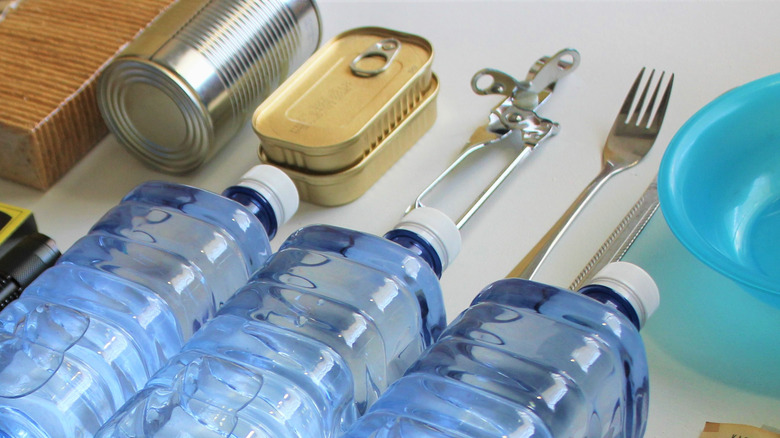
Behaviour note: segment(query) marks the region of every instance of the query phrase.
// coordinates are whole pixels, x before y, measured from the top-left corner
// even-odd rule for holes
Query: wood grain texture
[[[49,188],[108,132],[99,113],[95,91],[95,84],[103,67],[175,0],[23,0],[0,21],[0,105],[0,177],[41,189]]]

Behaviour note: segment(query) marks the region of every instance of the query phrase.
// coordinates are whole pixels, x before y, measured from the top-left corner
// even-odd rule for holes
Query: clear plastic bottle
[[[308,437],[327,438],[343,432],[438,336],[446,324],[438,277],[459,250],[460,235],[452,221],[433,209],[417,208],[385,238],[336,227],[319,225],[303,228],[289,237],[250,282],[233,296],[212,320],[132,399],[96,434],[101,437],[149,437],[176,436],[269,438]]]
[[[472,303],[445,331],[442,336],[371,408],[343,437],[354,438],[405,438],[594,437],[640,438],[644,434],[649,399],[647,360],[638,329],[658,305],[658,291],[652,279],[636,265],[619,262],[608,265],[579,293],[521,279],[506,279],[493,283],[481,292]]]
[[[259,165],[248,172],[237,185],[226,189],[223,196],[193,187],[163,182],[148,182],[137,187],[93,226],[89,233],[64,253],[55,266],[42,273],[18,298],[0,313],[0,437],[86,437],[91,435],[170,358],[271,255],[269,239],[297,207],[298,200],[294,185],[279,169]]]

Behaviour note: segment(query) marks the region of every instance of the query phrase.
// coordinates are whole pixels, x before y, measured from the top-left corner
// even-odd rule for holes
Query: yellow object
[[[32,212],[26,209],[6,204],[0,203],[0,246],[13,238],[20,237],[21,234],[31,233],[36,230],[36,226]]]
[[[295,180],[301,193],[301,199],[323,205],[338,205],[352,201],[363,193],[433,124],[438,84],[431,71],[433,48],[425,38],[382,28],[369,27],[350,30],[335,37],[314,54],[310,59],[254,112],[253,126],[261,142],[260,160],[279,166]]]
[[[780,438],[780,433],[776,433],[768,430],[751,426],[736,424],[731,424],[707,422],[703,432],[699,438]]]
[[[399,124],[386,138],[363,159],[353,166],[338,172],[319,174],[281,167],[294,182],[302,200],[325,206],[338,206],[354,201],[364,193],[423,135],[429,130],[436,118],[436,108],[435,101],[438,94],[438,82],[434,76],[430,89],[423,97],[416,110]],[[260,153],[260,160],[267,163],[276,164],[268,159],[261,146]]]

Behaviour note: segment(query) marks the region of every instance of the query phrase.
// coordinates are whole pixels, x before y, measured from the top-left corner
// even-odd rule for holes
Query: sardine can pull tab
[[[350,67],[351,71],[356,75],[362,77],[371,77],[382,73],[391,65],[401,48],[401,42],[394,38],[387,38],[381,40],[367,49],[352,60]],[[375,57],[383,58],[385,62],[382,66],[376,69],[366,69],[360,66],[365,59]]]

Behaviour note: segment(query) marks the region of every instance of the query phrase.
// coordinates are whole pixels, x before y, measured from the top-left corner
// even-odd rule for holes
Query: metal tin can
[[[103,71],[98,88],[98,101],[104,120],[120,142],[143,161],[155,168],[170,173],[186,173],[203,164],[237,134],[253,110],[317,49],[321,35],[320,17],[314,0],[188,0],[177,2],[170,7],[113,61]]]
[[[279,166],[294,182],[302,200],[325,206],[338,206],[354,201],[367,191],[400,157],[428,131],[435,121],[437,113],[436,107],[439,85],[434,74],[429,88],[423,95],[414,110],[395,127],[383,140],[355,165],[337,172],[329,173],[315,173]],[[261,161],[271,164],[277,164],[267,158],[262,145],[259,154]]]
[[[303,200],[323,205],[338,205],[352,201],[364,192],[433,124],[438,84],[431,71],[433,47],[422,37],[382,28],[368,27],[346,31],[328,42],[255,111],[252,124],[261,142],[260,159],[284,169],[297,184]]]

